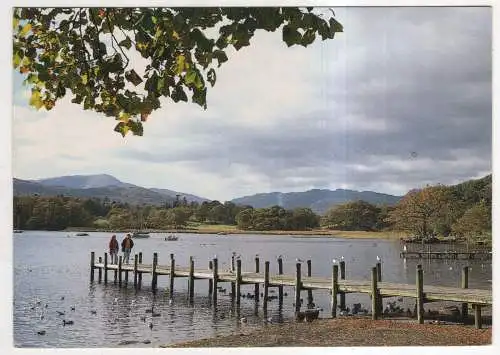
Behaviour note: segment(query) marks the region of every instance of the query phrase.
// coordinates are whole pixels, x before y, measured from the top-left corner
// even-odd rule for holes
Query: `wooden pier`
[[[195,280],[209,280],[209,292],[213,305],[217,305],[218,283],[228,282],[235,286],[229,296],[239,304],[241,295],[241,286],[246,284],[255,285],[253,298],[259,303],[259,287],[262,283],[263,309],[267,310],[270,287],[277,287],[280,292],[279,300],[281,305],[283,298],[283,286],[295,287],[295,315],[299,318],[302,301],[301,296],[302,289],[308,291],[307,306],[311,309],[312,299],[312,290],[329,290],[331,295],[331,315],[336,318],[337,296],[340,296],[340,308],[345,309],[345,293],[360,293],[369,294],[372,299],[372,319],[378,319],[382,314],[382,298],[387,297],[410,297],[416,299],[417,317],[420,324],[424,322],[423,304],[428,302],[443,301],[462,302],[462,316],[466,317],[469,303],[475,311],[475,327],[481,329],[481,307],[492,305],[492,290],[468,289],[468,266],[462,269],[462,288],[424,285],[422,265],[417,265],[416,274],[416,284],[406,284],[383,282],[381,264],[377,263],[371,270],[371,280],[345,280],[345,261],[333,265],[331,278],[311,276],[311,261],[307,262],[308,267],[307,276],[303,276],[301,270],[302,264],[297,261],[294,275],[283,274],[282,259],[278,259],[278,274],[271,275],[269,271],[269,261],[264,262],[264,272],[260,272],[260,259],[255,256],[255,271],[243,271],[240,258],[233,263],[230,270],[219,270],[217,257],[210,261],[206,268],[202,267],[195,268],[194,258],[189,257],[189,267],[177,266],[174,255],[170,253],[170,259],[168,265],[159,265],[157,252],[153,254],[152,264],[142,262],[142,253],[135,255],[133,264],[123,264],[121,255],[118,264],[108,264],[108,254],[104,253],[104,262],[101,257],[95,263],[95,253],[91,251],[90,264],[90,281],[93,282],[95,277],[94,271],[98,269],[98,281],[101,282],[104,274],[104,283],[108,283],[108,271],[114,270],[114,282],[121,286],[128,283],[128,273],[133,272],[134,288],[141,289],[142,274],[151,274],[151,290],[156,293],[158,276],[170,276],[169,295],[173,298],[175,278],[188,278],[188,292],[190,303],[194,298]]]
[[[492,260],[492,251],[403,251],[399,254],[401,258],[434,259],[459,259],[472,260],[476,259],[481,260]]]

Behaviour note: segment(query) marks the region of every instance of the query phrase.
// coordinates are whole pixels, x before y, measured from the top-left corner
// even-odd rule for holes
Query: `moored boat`
[[[149,232],[145,232],[137,231],[139,232],[135,232],[132,234],[132,238],[149,238],[150,236]]]
[[[177,241],[178,239],[178,237],[174,235],[169,235],[163,239],[166,241]]]
[[[88,236],[89,234],[85,232],[80,232],[75,234],[77,235],[75,236]]]

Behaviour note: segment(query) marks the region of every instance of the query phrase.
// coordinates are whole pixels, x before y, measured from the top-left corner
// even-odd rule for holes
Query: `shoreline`
[[[427,321],[423,324],[418,324],[414,319],[387,319],[375,320],[359,317],[349,317],[351,318],[320,319],[310,323],[301,323],[293,322],[278,324],[268,324],[261,326],[242,326],[231,334],[227,335],[162,345],[161,348],[200,348],[223,347],[341,347],[364,346],[453,346],[486,345],[492,344],[492,328],[478,329],[468,325],[446,324],[433,324]]]

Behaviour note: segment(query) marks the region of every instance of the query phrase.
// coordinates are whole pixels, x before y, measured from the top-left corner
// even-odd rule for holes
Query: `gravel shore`
[[[451,346],[488,345],[492,343],[492,328],[478,330],[471,326],[443,324],[419,324],[415,321],[387,320],[373,320],[355,317],[346,319],[324,319],[315,321],[311,323],[296,323],[270,324],[257,329],[243,327],[231,335],[167,345],[161,347],[263,347],[302,347],[306,346],[323,347],[381,346]]]

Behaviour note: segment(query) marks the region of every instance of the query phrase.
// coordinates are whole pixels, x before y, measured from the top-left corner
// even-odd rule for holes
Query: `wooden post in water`
[[[345,281],[346,275],[345,261],[343,260],[339,262],[340,270],[340,279]],[[340,292],[340,309],[343,310],[346,308],[345,299],[345,294],[344,292]]]
[[[217,293],[218,274],[218,261],[216,257],[213,260],[213,291],[212,296],[214,308],[217,304]]]
[[[254,288],[254,294],[255,302],[259,302],[259,283],[255,283]],[[260,271],[260,260],[258,255],[256,255],[255,258],[255,273],[259,273]]]
[[[381,263],[380,261],[376,263],[377,275],[377,285],[378,283],[378,282],[382,282],[382,274]],[[383,314],[383,301],[381,296],[380,296],[377,298],[378,302],[378,314],[381,315]]]
[[[133,270],[134,276],[134,288],[137,289],[138,273],[137,274],[138,264],[138,255],[137,252],[134,256],[134,272]]]
[[[336,318],[337,303],[338,285],[338,265],[334,264],[332,270],[332,282],[331,303],[331,314],[332,318]]]
[[[296,265],[295,286],[295,314],[296,318],[298,314],[300,311],[301,302],[300,302],[301,282],[301,263],[297,261]]]
[[[94,280],[94,274],[95,256],[95,252],[92,251],[90,257],[90,282],[93,282]]]
[[[188,284],[189,298],[189,302],[192,303],[194,299],[194,260],[192,256],[190,256],[189,263],[189,277]]]
[[[371,270],[371,282],[372,312],[372,320],[377,320],[378,318],[378,290],[377,279],[378,281],[377,274],[377,269],[378,268],[374,267]]]
[[[104,283],[107,284],[108,276],[108,271],[108,254],[106,253],[104,253]]]
[[[231,258],[231,272],[234,273],[235,271],[235,252],[233,252]],[[230,283],[231,287],[231,298],[233,301],[236,293],[235,288],[235,282],[232,282]]]
[[[476,304],[473,304],[473,306],[475,313],[475,328],[477,329],[481,329],[482,327],[482,321],[481,310],[481,306]]]
[[[208,291],[209,295],[211,295],[213,291],[213,279],[209,279],[209,286]],[[213,263],[211,259],[209,262],[209,270],[213,270]]]
[[[307,302],[308,308],[312,306],[313,301],[313,297],[312,290],[310,289],[306,291],[308,292],[308,298]],[[312,276],[312,268],[311,261],[309,258],[307,261],[307,276],[310,277]]]
[[[101,283],[102,279],[102,270],[100,267],[98,270],[98,282]],[[102,262],[102,257],[101,258],[100,256],[98,261],[100,265]]]
[[[416,280],[417,296],[417,315],[419,324],[423,324],[424,322],[424,303],[423,282],[423,271],[422,267],[419,263],[416,270],[417,274]]]
[[[469,268],[468,266],[464,266],[462,270],[461,287],[466,289],[467,287],[468,289],[468,280]],[[467,318],[468,314],[468,304],[466,303],[462,303],[462,317],[464,321]]]
[[[142,285],[142,272],[138,272],[138,289],[141,289]],[[138,264],[142,264],[143,259],[142,258],[142,252],[139,252],[138,259]]]
[[[172,252],[170,255],[170,282],[169,293],[170,299],[173,299],[174,288],[175,270],[175,262],[174,255]]]
[[[156,251],[153,255],[152,272],[151,270],[152,276],[152,283],[151,285],[153,292],[156,292],[157,286],[157,275],[156,271],[158,262],[158,254]]]
[[[264,274],[264,285],[263,296],[263,310],[266,311],[267,311],[268,296],[269,286],[269,267],[270,263],[269,261],[265,261]]]
[[[283,274],[283,260],[281,256],[279,256],[277,260],[278,262],[278,274],[281,275]],[[283,303],[283,286],[278,286],[278,300],[280,305],[284,304]]]
[[[115,276],[114,281],[116,284],[117,271],[118,273],[119,283],[118,281],[120,288],[122,284],[122,263],[123,261],[122,256],[119,256],[118,270],[116,271],[115,269]]]
[[[238,258],[236,261],[236,302],[239,306],[240,303],[241,291],[241,259]]]
[[[119,264],[115,270],[114,268],[114,282],[116,285],[117,281],[118,269],[119,267],[121,270],[121,265]],[[121,259],[121,256],[120,257]]]

